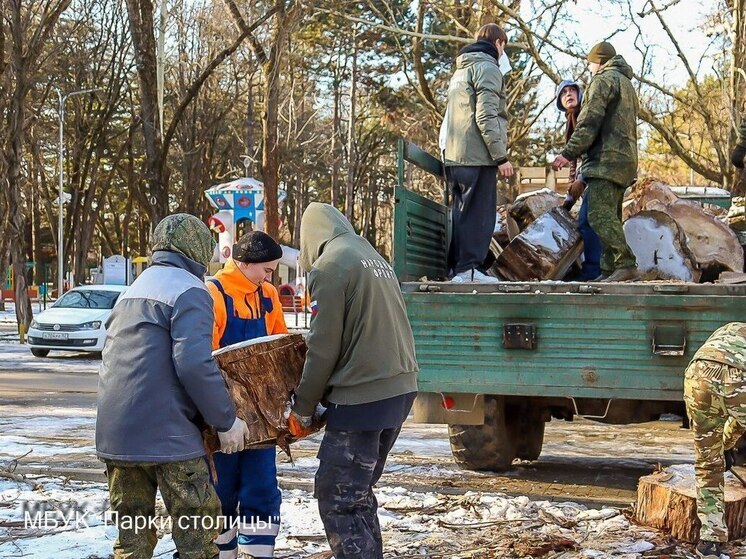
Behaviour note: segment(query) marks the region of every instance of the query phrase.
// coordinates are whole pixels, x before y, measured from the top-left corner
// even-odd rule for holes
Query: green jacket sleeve
[[[308,350],[301,380],[295,394],[295,404],[293,409],[298,415],[307,417],[312,415],[317,404],[322,398],[327,390],[329,379],[333,373],[340,356],[345,316],[345,293],[346,281],[341,273],[333,269],[323,271],[313,270],[308,274],[308,282],[311,299],[316,310],[311,319],[307,339]]]
[[[484,141],[492,158],[500,164],[507,162],[507,130],[502,130],[500,111],[500,97],[503,87],[503,81],[502,74],[495,68],[488,67],[487,62],[475,65],[472,78],[476,97],[475,110],[475,120]]]
[[[741,120],[739,132],[738,146],[742,147],[746,149],[746,113],[744,113]]]
[[[565,158],[571,160],[576,159],[587,152],[600,133],[608,108],[614,93],[614,86],[611,80],[601,78],[592,80],[582,104],[576,127],[570,139],[561,153]]]

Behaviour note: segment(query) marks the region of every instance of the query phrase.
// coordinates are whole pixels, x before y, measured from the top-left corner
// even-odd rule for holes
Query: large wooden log
[[[303,336],[298,334],[284,334],[258,338],[223,348],[213,353],[225,379],[229,393],[235,405],[238,416],[246,422],[250,433],[246,444],[259,445],[277,442],[286,448],[285,440],[288,436],[286,415],[289,411],[289,402],[291,393],[299,383],[305,362],[306,346]],[[220,447],[215,432],[206,434],[206,448],[213,452]]]
[[[498,206],[495,227],[493,233],[493,239],[500,245],[501,249],[507,246],[510,242],[520,231],[517,222],[509,215],[509,206],[502,205],[504,206]]]
[[[660,202],[664,204],[672,203],[680,200],[666,185],[658,181],[652,180],[642,181],[635,184],[627,197],[623,207],[623,222],[642,211],[644,211],[651,202]]]
[[[663,212],[652,210],[643,210],[624,223],[624,231],[627,242],[636,257],[638,270],[651,275],[648,279],[671,279],[695,282],[699,280],[700,273],[696,265],[695,260],[687,246],[684,234],[673,218]]]
[[[498,257],[495,266],[500,276],[511,281],[521,281],[561,279],[582,251],[582,240],[575,220],[562,208],[554,208],[542,215],[511,241]]]
[[[714,281],[723,271],[740,272],[744,270],[744,256],[736,233],[722,221],[705,210],[701,204],[684,200],[678,200],[672,203],[664,204],[660,202],[652,202],[648,204],[647,209],[661,211],[670,216],[684,233],[687,245],[701,274],[700,281],[705,282]]]
[[[640,478],[637,490],[637,500],[635,508],[635,516],[638,523],[669,532],[674,537],[680,540],[692,543],[698,540],[701,524],[696,514],[696,488],[694,476],[694,467],[690,465],[675,465],[653,474]],[[725,474],[725,522],[728,527],[730,541],[746,536],[746,488],[729,472]]]
[[[538,218],[549,211],[553,208],[562,205],[564,197],[556,192],[545,188],[540,190],[521,195],[515,201],[509,210],[509,214],[515,221],[522,232],[525,229]]]

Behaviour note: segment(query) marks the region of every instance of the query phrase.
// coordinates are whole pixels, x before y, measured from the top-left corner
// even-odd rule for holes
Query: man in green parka
[[[447,106],[442,132],[444,141],[442,146],[449,188],[452,194],[452,231],[448,262],[454,282],[494,283],[499,280],[484,273],[491,239],[496,221],[497,174],[506,179],[514,175],[514,169],[508,158],[508,118],[503,74],[499,60],[506,59],[504,50],[509,40],[504,30],[495,23],[482,26],[477,33],[475,42],[462,48],[456,60],[455,70],[449,84]]]
[[[553,163],[553,168],[558,171],[580,156],[584,156],[582,173],[588,184],[589,207],[588,216],[590,225],[601,239],[603,250],[601,261],[602,275],[597,279],[607,281],[627,281],[637,279],[639,275],[635,257],[626,242],[621,219],[622,203],[625,189],[634,181],[637,173],[637,125],[638,99],[630,79],[633,75],[632,70],[621,55],[617,55],[613,46],[605,41],[595,45],[588,54],[589,68],[593,76],[586,94],[574,133]]]

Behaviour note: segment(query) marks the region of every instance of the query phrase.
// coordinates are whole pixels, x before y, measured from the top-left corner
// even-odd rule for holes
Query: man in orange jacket
[[[207,285],[213,300],[215,320],[213,332],[213,348],[216,349],[262,336],[288,333],[278,293],[270,281],[282,255],[282,247],[268,235],[260,231],[251,231],[240,238],[233,248],[233,256]],[[276,452],[273,446],[262,448],[256,447],[231,454],[215,453],[214,458],[217,474],[216,490],[222,504],[222,513],[229,521],[227,528],[217,539],[221,559],[237,558],[239,550],[257,559],[273,558],[275,540],[279,530],[281,495],[278,485],[275,459]]]

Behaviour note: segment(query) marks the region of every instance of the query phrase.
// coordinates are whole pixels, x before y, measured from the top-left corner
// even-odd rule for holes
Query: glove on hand
[[[744,159],[746,156],[746,148],[740,146],[736,146],[733,150],[731,154],[731,161],[734,166],[740,169],[744,169]]]
[[[576,180],[569,186],[568,193],[574,200],[578,200],[583,194],[587,185],[581,180]]]
[[[229,430],[225,432],[218,432],[219,442],[220,440],[220,450],[224,453],[228,454],[244,450],[246,443],[246,439],[249,434],[248,427],[242,419],[237,417]]]
[[[312,433],[311,425],[312,423],[312,417],[304,417],[299,415],[293,411],[291,411],[288,421],[288,429],[293,437],[298,438],[306,437]]]

